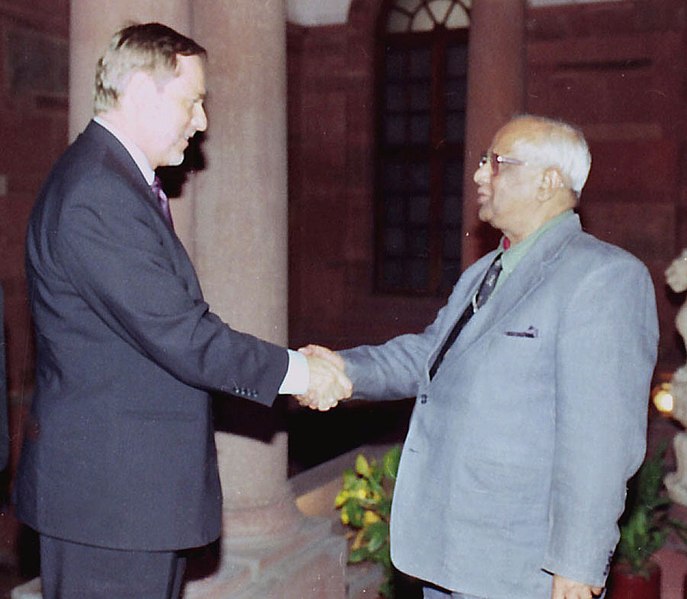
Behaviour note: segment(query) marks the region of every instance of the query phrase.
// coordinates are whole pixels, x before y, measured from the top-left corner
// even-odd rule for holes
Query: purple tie
[[[174,227],[172,217],[169,205],[169,200],[163,189],[162,190],[161,182],[158,176],[155,177],[151,187],[157,198],[160,209],[165,219],[174,231]]]

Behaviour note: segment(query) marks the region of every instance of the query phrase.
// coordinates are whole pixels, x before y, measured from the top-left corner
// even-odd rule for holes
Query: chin
[[[166,163],[166,166],[178,166],[182,164],[184,160],[184,155],[182,152],[181,154],[175,155],[169,157]]]
[[[489,223],[493,215],[488,211],[482,208],[478,212],[478,219],[483,222]]]

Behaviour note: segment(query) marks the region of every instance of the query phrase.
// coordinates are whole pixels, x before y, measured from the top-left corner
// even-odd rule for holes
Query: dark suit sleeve
[[[6,358],[4,328],[4,303],[2,290],[0,287],[0,470],[6,468],[9,458],[8,409],[6,375]]]
[[[71,283],[92,311],[123,340],[188,385],[232,393],[248,385],[257,390],[254,400],[270,405],[276,395],[287,368],[288,356],[285,349],[232,329],[213,313],[202,299],[190,262],[180,247],[169,247],[174,240],[158,217],[140,197],[133,196],[130,186],[112,177],[99,186],[97,197],[92,197],[91,187],[74,190],[68,205],[62,210],[54,241],[56,266],[63,270]]]

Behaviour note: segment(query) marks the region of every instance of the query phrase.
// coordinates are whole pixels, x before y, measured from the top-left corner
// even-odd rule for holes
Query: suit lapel
[[[551,269],[555,269],[565,247],[581,229],[579,217],[565,219],[557,226],[544,234],[530,249],[513,271],[484,306],[475,314],[456,339],[454,350],[459,353],[466,351],[478,340],[501,322],[513,310],[528,300],[528,296],[537,289]]]

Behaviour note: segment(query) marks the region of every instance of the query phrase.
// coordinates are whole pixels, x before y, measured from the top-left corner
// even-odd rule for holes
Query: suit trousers
[[[187,559],[177,551],[162,552],[124,551],[90,546],[41,535],[40,543],[42,598],[50,599],[179,599]]]

